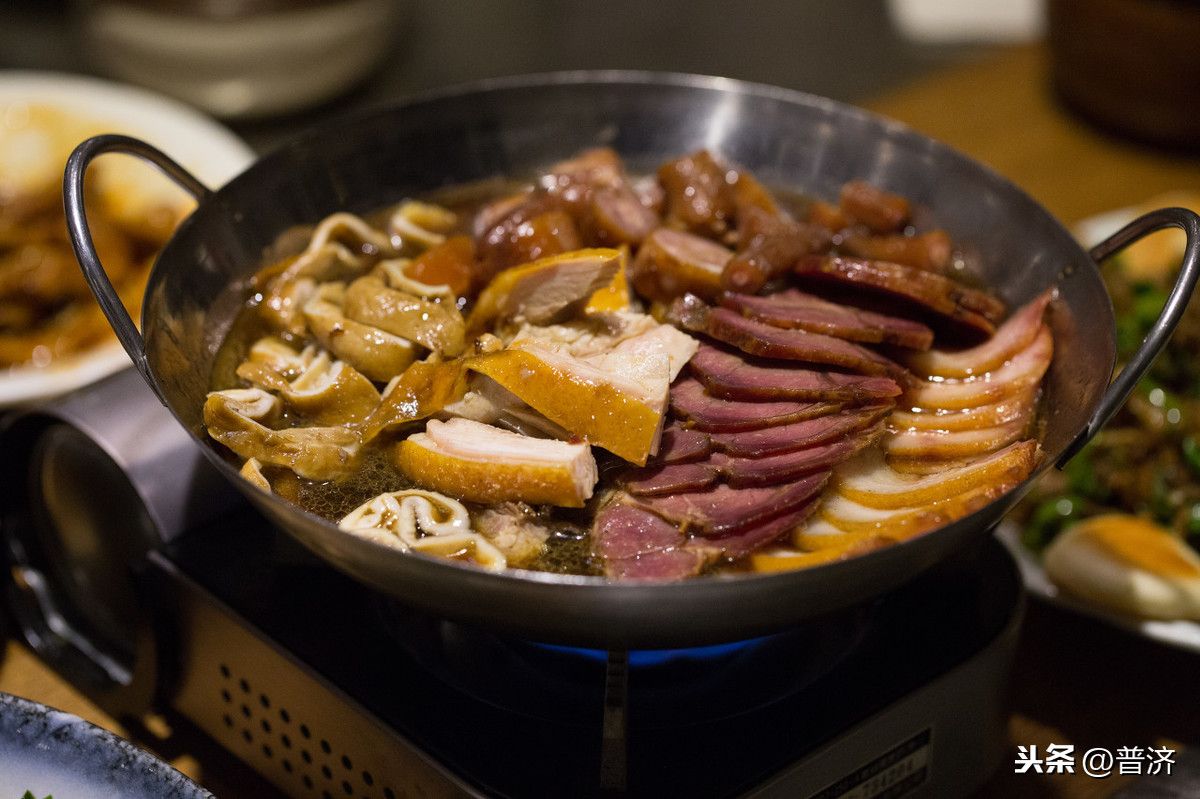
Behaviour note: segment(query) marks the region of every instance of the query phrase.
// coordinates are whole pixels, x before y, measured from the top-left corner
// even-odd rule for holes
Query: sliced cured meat
[[[833,303],[797,290],[789,290],[766,296],[758,296],[746,294],[726,294],[720,299],[722,305],[743,315],[777,327],[798,329],[856,342],[893,344],[911,349],[926,350],[933,344],[933,331],[925,325],[908,319],[880,314]]]
[[[719,546],[722,555],[728,560],[736,560],[778,540],[812,516],[818,504],[817,498],[812,498],[795,510],[782,516],[740,531],[732,535],[716,539],[692,539],[685,548],[701,551],[708,547]]]
[[[731,291],[752,293],[758,291],[770,280],[786,273],[797,259],[804,255],[828,251],[831,241],[830,232],[821,226],[796,221],[754,207],[746,210],[739,220],[739,236],[742,247],[726,265],[721,277],[722,286]]]
[[[658,228],[645,239],[630,267],[630,280],[639,294],[650,299],[669,302],[687,291],[707,298],[714,298],[721,293],[721,275],[733,252],[719,244],[696,235],[668,228]]]
[[[949,264],[953,247],[949,236],[943,230],[936,230],[912,236],[898,235],[863,236],[852,234],[845,235],[839,245],[839,250],[850,255],[902,264],[930,271],[940,271]]]
[[[995,371],[960,380],[948,379],[937,381],[915,381],[906,388],[901,405],[927,409],[955,410],[993,404],[1010,397],[1027,393],[1038,386],[1053,357],[1053,340],[1049,329],[1043,325],[1033,343]]]
[[[842,187],[839,197],[839,207],[843,214],[851,220],[863,224],[876,233],[891,233],[901,230],[910,217],[910,205],[907,199],[901,196],[887,192],[865,181],[858,180],[848,182]]]
[[[818,280],[868,289],[907,301],[926,312],[937,315],[981,336],[990,336],[995,330],[994,324],[1003,317],[1005,310],[1003,303],[984,292],[969,288],[948,277],[906,265],[844,256],[822,256],[812,255],[798,259],[793,272],[802,279]]]
[[[908,374],[904,367],[879,354],[854,343],[833,337],[797,329],[788,330],[747,318],[727,308],[711,308],[694,296],[686,296],[675,303],[670,313],[689,330],[704,333],[754,356],[825,365],[869,375],[886,375],[903,380]]]
[[[639,505],[682,527],[688,533],[694,532],[704,536],[718,538],[742,531],[797,510],[817,495],[828,481],[829,472],[819,472],[792,483],[777,486],[735,489],[725,485],[719,485],[707,491],[637,499]]]
[[[799,450],[838,440],[872,425],[884,417],[891,410],[891,405],[877,405],[864,408],[848,410],[832,415],[781,426],[734,433],[719,433],[709,434],[713,449],[739,457],[758,458]]]
[[[656,496],[704,490],[722,481],[736,488],[773,485],[791,482],[807,474],[827,470],[849,458],[874,441],[882,430],[880,425],[858,434],[834,442],[786,453],[759,458],[736,457],[720,452],[711,453],[704,461],[668,465],[636,471],[636,478],[626,484],[626,489],[632,494],[639,496]]]
[[[1053,296],[1053,289],[1042,294],[1019,309],[999,327],[993,336],[978,346],[963,350],[951,351],[937,349],[909,356],[905,362],[916,375],[949,378],[966,378],[996,369],[1032,343],[1042,328],[1043,315]]]
[[[676,423],[665,428],[662,433],[659,448],[651,462],[656,465],[681,463],[703,459],[711,452],[711,442],[708,435],[697,430],[686,429]]]
[[[654,514],[628,504],[613,504],[604,509],[597,515],[592,533],[594,551],[604,559],[605,574],[610,578],[628,580],[653,580],[672,581],[695,575],[717,556],[718,550],[697,548],[684,549],[686,538],[677,527]]]
[[[742,400],[776,400],[823,401],[861,403],[895,397],[901,393],[901,387],[892,378],[816,371],[784,366],[773,366],[747,362],[736,355],[712,346],[702,344],[689,363],[689,368],[711,394],[723,398]]]
[[[714,432],[729,432],[781,425],[835,413],[843,407],[843,402],[741,402],[713,396],[706,393],[703,384],[693,377],[687,377],[672,385],[670,391],[670,405],[673,412],[698,430]]]

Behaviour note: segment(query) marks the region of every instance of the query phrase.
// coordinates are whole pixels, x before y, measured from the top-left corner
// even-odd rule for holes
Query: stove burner
[[[627,656],[630,727],[649,729],[712,722],[745,714],[790,697],[837,666],[861,639],[870,622],[871,606],[838,614],[793,630],[755,639],[687,649],[630,651]],[[593,725],[603,703],[608,653],[600,650],[576,648],[528,641],[420,615],[395,603],[382,601],[381,614],[401,647],[448,686],[491,706],[530,717],[574,725]]]
[[[627,661],[631,669],[665,664],[675,660],[718,660],[725,656],[768,640],[764,637],[700,647],[656,650],[636,650],[628,652]],[[607,662],[610,653],[604,650],[570,647],[552,644],[529,642],[534,646],[594,660],[598,662]]]

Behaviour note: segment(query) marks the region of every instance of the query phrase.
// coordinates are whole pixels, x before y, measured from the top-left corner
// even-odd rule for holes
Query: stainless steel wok
[[[702,578],[673,584],[633,584],[519,571],[497,574],[371,544],[246,483],[206,438],[200,416],[214,355],[244,298],[245,283],[278,233],[296,224],[312,224],[334,211],[367,212],[438,187],[502,175],[528,175],[587,146],[611,145],[625,157],[632,171],[647,171],[669,158],[706,146],[747,167],[765,181],[832,198],[843,182],[860,177],[908,197],[967,250],[981,279],[1013,306],[1054,285],[1060,293],[1051,313],[1057,352],[1045,382],[1043,470],[1070,457],[1119,407],[1179,319],[1200,273],[1200,217],[1182,209],[1165,209],[1141,218],[1087,254],[1045,210],[1009,181],[936,141],[862,110],[792,91],[717,78],[621,72],[559,74],[490,81],[421,97],[303,133],[213,194],[156,148],[123,136],[99,136],[79,145],[64,176],[71,239],[88,282],[137,368],[168,409],[203,444],[212,463],[272,521],[325,560],[371,587],[430,612],[546,640],[612,648],[692,645],[757,635],[872,599],[984,536],[1028,488],[1028,483],[967,517],[927,535],[851,560],[791,573]],[[140,335],[114,292],[93,247],[84,214],[83,179],[89,161],[104,152],[125,152],[151,161],[194,195],[200,204],[163,250],[149,278]],[[1172,225],[1187,231],[1186,259],[1162,316],[1133,360],[1110,386],[1115,356],[1113,310],[1095,263],[1146,233]]]

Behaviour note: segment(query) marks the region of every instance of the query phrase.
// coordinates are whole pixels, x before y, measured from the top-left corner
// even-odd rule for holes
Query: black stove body
[[[194,490],[205,474],[188,472],[189,493],[163,487],[200,460],[185,439],[175,449],[153,441],[144,416],[131,420],[116,411],[131,381],[122,376],[60,406],[0,427],[0,442],[10,458],[1,477],[22,488],[5,497],[1,527],[9,560],[8,605],[29,646],[114,715],[138,715],[157,705],[180,712],[292,797],[563,796],[773,796],[865,799],[967,795],[981,784],[1004,756],[1004,688],[1023,605],[1017,569],[1002,546],[990,539],[874,603],[764,638],[690,650],[605,653],[538,644],[423,616],[376,594],[306,553],[245,506],[209,488]],[[177,431],[168,417],[159,429]]]

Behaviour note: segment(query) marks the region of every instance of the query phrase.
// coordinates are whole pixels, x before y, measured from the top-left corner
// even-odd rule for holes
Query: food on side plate
[[[210,436],[232,453],[248,482],[338,523],[346,533],[495,570],[514,567],[633,580],[677,580],[703,574],[807,568],[889,546],[970,514],[1026,479],[1040,459],[1035,424],[1040,384],[1053,356],[1053,340],[1044,318],[1053,297],[1042,294],[1014,312],[986,289],[963,282],[946,232],[915,230],[909,201],[858,180],[846,185],[836,205],[767,189],[748,173],[703,150],[672,161],[647,178],[630,176],[613,150],[596,148],[549,168],[532,182],[482,194],[466,190],[409,201],[364,218],[337,212],[309,230],[284,235],[252,281],[248,299],[219,352],[203,414]]]
[[[0,106],[0,370],[17,367],[46,368],[112,339],[112,334],[79,269],[68,238],[61,189],[64,164],[73,147],[84,138],[103,131],[104,125],[50,106],[15,101]],[[161,248],[189,207],[175,194],[163,194],[154,183],[145,183],[127,161],[101,159],[86,185],[89,223],[96,248],[117,291],[136,316],[154,254]]]
[[[1089,602],[1131,614],[1166,618],[1169,604],[1138,604],[1132,586],[1154,584],[1153,563],[1131,566],[1103,544],[1123,529],[1134,539],[1156,540],[1146,532],[1156,527],[1175,537],[1178,546],[1200,551],[1200,371],[1195,356],[1200,346],[1200,306],[1191,303],[1162,354],[1155,360],[1123,408],[1061,472],[1048,472],[1014,514],[1022,526],[1021,543],[1035,553],[1044,554],[1047,573],[1056,584]],[[1161,231],[1139,241],[1102,264],[1102,273],[1115,307],[1119,364],[1130,358],[1160,313],[1181,260],[1184,244],[1181,230]],[[1144,210],[1176,205],[1200,209],[1200,195],[1176,193],[1147,200]],[[1098,528],[1090,524],[1095,516],[1108,520]],[[1077,527],[1060,548],[1057,539]],[[1000,404],[997,420],[1009,414]]]
[[[1047,575],[1059,586],[1086,601],[1117,612],[1138,617],[1200,620],[1200,556],[1170,531],[1144,519],[1126,514],[1107,514],[1088,518],[1069,527],[1047,547],[1043,559]]]

